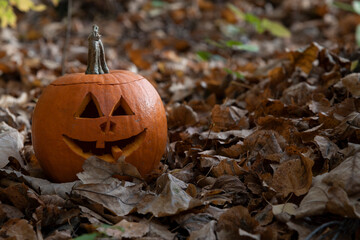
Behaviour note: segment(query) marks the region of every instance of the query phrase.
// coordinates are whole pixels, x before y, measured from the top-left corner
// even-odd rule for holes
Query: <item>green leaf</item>
[[[334,3],[333,1],[333,6],[334,6],[340,9],[351,12],[355,12],[355,11],[352,5],[346,3],[335,1]]]
[[[33,1],[31,0],[9,0],[10,4],[14,6],[20,10],[20,11],[27,12],[30,10],[38,11],[42,11],[46,9],[46,6],[42,4],[35,5]]]
[[[353,71],[355,70],[359,63],[359,60],[354,60],[356,61],[352,61],[351,64],[350,70]]]
[[[85,234],[75,238],[72,240],[94,240],[100,235],[97,233],[91,233],[89,234]]]
[[[198,58],[203,61],[208,61],[213,55],[212,53],[205,51],[199,51],[196,53]]]
[[[227,41],[225,42],[227,43],[225,43],[227,47],[239,46],[243,45],[243,43],[239,41],[231,40]]]
[[[240,46],[236,46],[236,49],[241,50],[242,50],[250,52],[257,52],[259,51],[259,47],[256,45],[246,44],[244,44]]]
[[[254,15],[250,13],[246,13],[245,16],[245,21],[253,25],[258,33],[263,33],[264,31],[264,29],[261,24],[261,19]]]
[[[360,46],[360,24],[358,25],[357,25],[355,33],[355,37],[357,45],[358,46]]]
[[[239,72],[235,71],[232,70],[228,68],[224,68],[224,71],[229,74],[233,75],[237,78],[243,80],[244,80],[244,75]]]
[[[16,25],[16,16],[14,12],[12,7],[10,6],[8,6],[8,7],[4,9],[2,13],[0,14],[1,26],[3,28],[9,26],[14,28]]]
[[[239,41],[231,40],[228,41],[224,44],[228,47],[238,50],[243,50],[251,52],[257,52],[259,51],[259,47],[255,45],[245,44]]]
[[[291,36],[291,33],[285,26],[278,22],[272,21],[268,19],[263,19],[261,23],[264,29],[268,30],[271,34],[277,37],[280,37],[287,38]]]
[[[235,15],[241,19],[245,19],[245,15],[239,8],[234,5],[230,3],[228,4],[227,5],[227,6]]]
[[[151,6],[155,8],[160,8],[164,7],[167,3],[161,0],[155,0],[151,1]]]
[[[360,14],[360,1],[353,1],[352,4],[353,10],[358,14]]]

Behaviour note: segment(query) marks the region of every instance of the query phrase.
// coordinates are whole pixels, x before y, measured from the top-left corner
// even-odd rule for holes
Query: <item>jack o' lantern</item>
[[[89,37],[89,54],[88,67],[86,73],[69,74],[59,78],[50,84],[44,91],[38,101],[34,112],[32,126],[32,140],[36,156],[45,173],[53,180],[57,182],[64,182],[76,180],[76,173],[80,172],[85,159],[93,155],[105,161],[116,164],[119,157],[125,156],[125,161],[135,166],[143,177],[151,172],[158,164],[164,152],[167,138],[167,125],[165,111],[161,100],[156,90],[144,77],[128,71],[119,70],[109,71],[106,65],[103,46],[98,33],[98,29],[96,25]]]

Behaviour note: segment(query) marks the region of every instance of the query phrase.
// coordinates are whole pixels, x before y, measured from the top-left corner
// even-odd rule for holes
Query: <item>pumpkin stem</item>
[[[105,59],[105,55],[104,48],[102,42],[100,38],[101,36],[98,31],[99,29],[98,25],[93,25],[93,29],[88,38],[88,65],[85,74],[100,74],[109,73],[109,69],[107,66]]]

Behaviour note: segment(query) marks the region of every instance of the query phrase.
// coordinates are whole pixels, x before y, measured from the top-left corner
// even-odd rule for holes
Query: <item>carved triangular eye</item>
[[[95,97],[92,93],[88,93],[81,104],[78,110],[75,114],[75,117],[82,118],[97,118],[105,115],[102,113],[96,98]]]
[[[126,101],[122,96],[120,100],[117,104],[116,104],[113,110],[111,115],[114,116],[135,115],[134,114],[134,113],[131,109]]]

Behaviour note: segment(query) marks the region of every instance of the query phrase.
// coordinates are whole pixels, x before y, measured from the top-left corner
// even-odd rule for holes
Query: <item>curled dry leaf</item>
[[[355,97],[360,97],[360,74],[358,73],[353,73],[351,74],[350,74],[341,79],[342,83],[349,92]]]
[[[305,156],[293,147],[287,148],[287,154],[290,154],[290,159],[281,163],[276,169],[273,176],[271,186],[279,193],[284,197],[285,197],[292,192],[297,196],[303,195],[307,193],[311,185],[312,181],[312,167],[314,163],[311,159]]]
[[[360,204],[358,200],[359,199],[360,185],[360,154],[358,151],[356,154],[347,158],[339,165],[330,172],[315,177],[313,184],[309,192],[301,202],[296,214],[296,218],[303,218],[308,216],[319,215],[326,213],[330,213],[349,218],[360,218]]]
[[[160,187],[158,190],[159,195],[155,195],[149,194],[144,197],[141,201],[138,206],[138,213],[144,214],[148,213],[152,213],[156,217],[170,216],[193,208],[202,205],[202,201],[191,197],[187,192],[183,190],[188,186],[184,182],[174,177],[170,174],[164,174],[158,178],[156,185]]]
[[[217,132],[209,131],[203,132],[199,135],[204,139],[219,140],[224,141],[231,137],[245,138],[252,134],[254,132],[253,130],[243,129],[241,130],[233,130],[221,132]]]
[[[248,120],[245,116],[247,112],[246,110],[243,110],[234,106],[219,105],[215,105],[211,113],[211,118],[214,125],[213,130],[213,131],[218,132],[224,130],[235,129],[247,129],[249,126]]]
[[[214,219],[206,224],[199,230],[191,232],[190,237],[189,235],[189,240],[216,240],[215,230],[216,222]]]
[[[335,157],[339,150],[339,148],[335,143],[331,141],[326,137],[321,136],[317,135],[319,136],[315,136],[314,140],[316,144],[319,148],[323,157],[323,158],[328,159]]]
[[[310,99],[312,93],[316,90],[316,86],[312,86],[305,82],[300,82],[299,84],[293,85],[285,90],[281,99],[285,104],[289,104],[290,105],[294,103],[298,105],[303,105],[307,103]]]
[[[239,230],[240,229],[249,233],[253,234],[255,233],[255,229],[258,225],[258,222],[252,218],[248,211],[248,209],[242,206],[238,206],[230,208],[225,212],[221,215],[218,221],[216,228],[217,236],[219,240],[234,239],[240,239]]]
[[[22,92],[18,98],[14,97],[10,95],[2,95],[0,98],[0,107],[5,108],[24,105],[28,102],[28,95],[26,92]]]
[[[136,167],[131,164],[126,162],[124,157],[120,157],[116,163],[110,163],[102,160],[95,156],[92,156],[85,160],[83,167],[83,172],[78,173],[77,176],[84,184],[95,183],[109,184],[114,181],[113,175],[127,176],[132,177],[139,179],[143,179],[142,178]]]
[[[197,113],[188,105],[176,103],[168,110],[168,122],[170,129],[171,127],[186,126],[190,126],[196,124],[199,120]]]
[[[123,220],[109,228],[99,227],[97,230],[100,232],[104,233],[108,236],[116,239],[129,238],[138,238],[142,237],[148,233],[149,231],[149,224],[144,223],[132,222],[128,222],[127,220],[123,219]]]
[[[13,179],[13,178],[24,182],[30,186],[41,194],[43,194],[50,195],[55,194],[65,199],[68,198],[68,195],[71,191],[74,186],[79,183],[79,181],[64,183],[52,183],[49,181],[44,179],[38,178],[33,177],[25,175],[17,171],[5,169],[0,169],[0,174],[2,174],[8,178]]]
[[[0,230],[0,237],[4,237],[16,240],[38,240],[38,239],[32,225],[26,220],[24,219],[18,219],[14,218],[16,219],[11,219],[6,222],[2,227]]]
[[[163,224],[161,224],[157,221],[153,219],[149,221],[150,220],[143,219],[145,220],[141,220],[140,223],[143,223],[149,226],[149,231],[147,235],[147,236],[150,240],[152,238],[162,240],[174,240],[176,234],[169,231],[167,226]]]
[[[0,168],[2,168],[6,166],[9,162],[9,157],[13,157],[17,159],[22,166],[24,166],[24,164],[22,158],[20,154],[21,149],[24,147],[24,136],[20,134],[17,130],[9,126],[4,122],[0,122]]]
[[[295,67],[297,67],[301,69],[304,73],[309,74],[313,67],[313,63],[317,58],[320,51],[322,47],[315,43],[313,43],[303,51],[299,51],[293,52],[289,54],[290,60],[294,63]]]
[[[88,199],[89,200],[102,205],[108,210],[114,214],[118,216],[125,216],[131,212],[135,211],[137,204],[143,201],[145,193],[142,189],[142,184],[136,185],[128,182],[128,186],[123,186],[118,180],[114,179],[115,180],[108,184],[84,184],[74,187],[73,193],[79,195]]]

